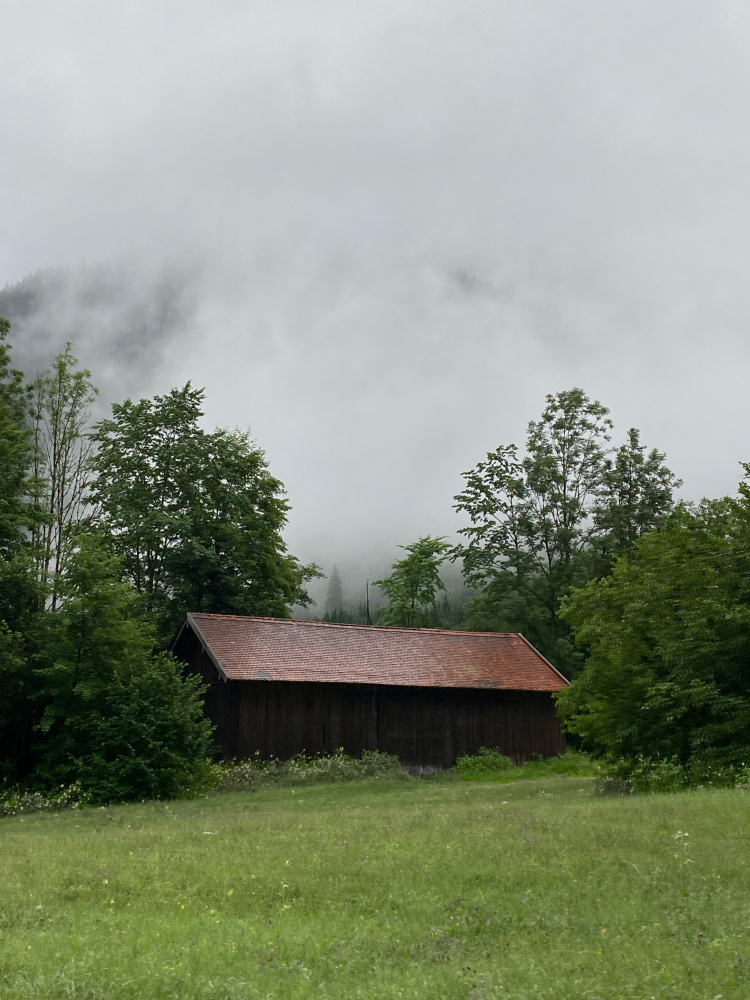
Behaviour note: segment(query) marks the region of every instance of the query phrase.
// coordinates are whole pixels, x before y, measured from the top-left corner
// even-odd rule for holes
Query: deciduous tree
[[[80,369],[69,342],[64,352],[55,357],[50,368],[37,377],[31,386],[32,396],[35,502],[41,516],[34,534],[35,552],[40,580],[48,588],[51,611],[56,609],[59,574],[64,570],[63,557],[69,549],[65,543],[83,516],[90,472],[89,467],[93,444],[86,432],[92,405],[99,391],[91,383],[91,373],[86,369]]]
[[[665,464],[665,454],[653,448],[649,453],[641,443],[639,430],[631,428],[625,443],[605,459],[601,475],[601,483],[595,511],[596,526],[604,553],[618,554],[632,549],[635,542],[645,533],[661,525],[674,506],[674,492],[682,485]]]
[[[10,322],[0,316],[0,779],[13,783],[24,777],[31,770],[33,729],[38,716],[33,675],[29,668],[29,637],[43,602],[43,593],[34,570],[29,534],[38,523],[39,515],[32,501],[33,484],[30,472],[34,451],[27,424],[29,395],[22,373],[12,368],[10,346],[7,340]]]
[[[45,708],[40,727],[42,738],[35,780],[43,786],[79,782],[95,802],[179,797],[201,780],[210,751],[210,723],[203,718],[201,688],[195,676],[183,676],[181,666],[167,654],[155,650],[154,628],[140,617],[141,604],[133,588],[121,579],[121,568],[98,539],[81,535],[60,582],[61,605],[56,614],[47,614],[47,633],[36,659],[40,688],[37,696]]]
[[[11,350],[7,340],[11,325],[7,319],[0,317],[0,558],[7,560],[17,553],[24,545],[26,537],[25,530],[35,523],[35,511],[29,503],[30,481],[30,468],[33,456],[33,449],[27,425],[29,394],[24,382],[22,373],[11,366]]]
[[[467,582],[481,591],[469,607],[466,620],[472,628],[520,631],[570,677],[580,669],[583,655],[574,648],[568,625],[556,616],[561,601],[571,588],[608,571],[613,550],[620,551],[661,519],[672,508],[672,491],[678,483],[663,463],[662,453],[653,451],[646,457],[637,430],[630,430],[627,444],[613,453],[609,443],[613,424],[606,408],[577,388],[548,396],[541,418],[529,424],[524,455],[513,445],[501,445],[467,474],[465,488],[456,498],[456,509],[469,515],[470,524],[459,532],[467,540],[454,551],[462,559]]]
[[[558,705],[569,729],[581,736],[590,750],[611,758],[675,758],[684,765],[697,761],[737,764],[750,758],[750,498],[746,485],[738,500],[706,501],[697,508],[681,507],[660,530],[647,533],[635,545],[631,554],[619,557],[610,575],[571,592],[560,612],[574,629],[577,642],[591,651],[584,672],[560,697]]]
[[[405,558],[397,561],[391,566],[392,572],[388,577],[373,583],[387,593],[389,604],[379,613],[377,623],[383,625],[413,627],[426,627],[430,625],[430,612],[435,606],[437,593],[445,589],[439,573],[440,567],[448,557],[450,546],[441,538],[433,538],[429,535],[408,546],[400,546],[407,554]]]
[[[165,640],[186,611],[289,616],[290,606],[309,602],[303,583],[319,572],[315,566],[304,566],[288,552],[282,534],[289,508],[282,483],[270,474],[264,454],[243,432],[220,430],[208,434],[200,426],[204,393],[188,385],[163,396],[115,405],[110,419],[99,422],[91,436],[98,447],[92,462],[95,475],[91,493],[100,529],[109,537],[131,583],[142,596],[148,610],[158,613]]]

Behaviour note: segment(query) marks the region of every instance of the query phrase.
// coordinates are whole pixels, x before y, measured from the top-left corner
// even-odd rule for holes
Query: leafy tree
[[[288,617],[290,605],[310,602],[302,584],[319,572],[315,566],[304,566],[288,553],[281,533],[289,510],[282,483],[270,474],[264,455],[244,433],[219,430],[208,434],[199,427],[204,393],[188,385],[163,396],[115,405],[112,417],[97,424],[91,437],[99,448],[91,461],[95,474],[90,500],[97,506],[97,524],[110,537],[113,550],[120,556],[128,579],[143,598],[148,610],[158,613],[162,636],[167,639],[177,622],[188,610]]]
[[[121,581],[121,567],[96,538],[81,536],[60,583],[61,606],[56,614],[46,615],[47,633],[36,662],[44,711],[40,727],[43,737],[36,780],[46,786],[79,782],[95,802],[178,797],[199,782],[210,750],[210,723],[203,718],[201,685],[194,676],[183,676],[179,664],[168,654],[155,651],[153,628],[138,616],[142,604],[132,586]]]
[[[672,506],[671,489],[677,484],[657,451],[644,458],[637,431],[630,432],[627,444],[612,456],[609,444],[612,424],[606,408],[577,388],[547,396],[541,420],[529,423],[525,455],[520,456],[516,445],[502,445],[465,475],[466,487],[456,498],[455,509],[468,514],[471,524],[460,531],[467,541],[456,548],[454,555],[462,558],[467,583],[481,591],[467,611],[467,622],[471,628],[521,631],[569,677],[578,673],[584,655],[574,647],[567,622],[557,616],[561,601],[571,588],[608,571],[613,549],[621,549],[658,521]]]
[[[408,546],[400,546],[408,555],[392,564],[390,577],[373,582],[387,594],[389,603],[378,615],[378,624],[409,627],[428,627],[430,623],[430,612],[435,608],[437,592],[446,589],[440,578],[439,568],[448,557],[450,546],[441,538],[433,538],[429,535]]]
[[[167,579],[171,589],[171,623],[176,624],[187,610],[287,618],[293,604],[305,606],[311,601],[302,584],[321,573],[315,565],[304,566],[288,552],[282,534],[289,508],[281,482],[269,473],[264,454],[244,433],[219,430],[203,438],[203,449],[201,488],[189,511],[188,529],[179,544],[171,549],[166,560]]]
[[[328,584],[326,602],[326,614],[335,614],[343,610],[343,594],[341,578],[337,565],[334,565]]]
[[[24,384],[22,372],[11,368],[10,346],[7,342],[11,322],[0,316],[0,558],[7,560],[13,557],[25,544],[25,529],[34,524],[34,512],[28,502],[30,482],[29,473],[33,452],[26,422],[28,406],[28,392]]]
[[[30,657],[36,647],[36,638],[40,625],[40,616],[44,602],[44,592],[38,581],[32,560],[28,553],[22,552],[7,560],[0,558],[0,782],[17,783],[30,773],[34,765],[34,728],[40,718],[40,709],[36,697],[38,685],[36,676],[31,668]]]
[[[183,389],[135,403],[130,400],[112,406],[112,417],[96,424],[91,436],[97,448],[91,463],[94,475],[90,498],[97,509],[97,522],[109,533],[127,576],[144,599],[149,611],[163,605],[168,591],[166,564],[172,549],[180,544],[189,530],[190,510],[197,497],[202,474],[201,457],[204,436],[199,426],[203,394],[188,384]]]
[[[750,760],[750,493],[745,483],[738,500],[705,501],[698,509],[680,508],[661,529],[644,535],[635,545],[631,555],[618,558],[611,575],[570,593],[561,612],[574,629],[577,642],[587,646],[591,653],[582,675],[559,697],[558,706],[569,730],[580,735],[588,749],[612,759],[675,758],[683,765],[699,762],[739,763]]]
[[[639,430],[630,428],[626,442],[604,461],[595,516],[597,529],[603,534],[603,549],[615,554],[630,550],[638,538],[661,524],[674,507],[673,494],[682,484],[664,464],[665,454],[653,449],[648,453],[640,441]]]
[[[48,370],[39,375],[32,385],[33,401],[34,468],[35,498],[39,511],[44,515],[35,530],[35,551],[41,583],[49,586],[51,610],[55,610],[57,603],[58,576],[64,568],[63,556],[67,550],[65,543],[71,531],[82,518],[89,477],[89,466],[92,450],[92,442],[85,433],[93,403],[98,392],[91,382],[91,373],[86,369],[79,369],[69,342],[64,352],[56,356]]]
[[[33,448],[26,423],[29,397],[21,373],[11,367],[10,345],[6,342],[11,324],[0,317],[0,780],[15,782],[28,773],[32,766],[32,739],[35,714],[33,677],[28,668],[29,636],[44,599],[35,574],[27,533],[38,523],[38,513],[29,498],[33,488],[29,470],[33,457]]]

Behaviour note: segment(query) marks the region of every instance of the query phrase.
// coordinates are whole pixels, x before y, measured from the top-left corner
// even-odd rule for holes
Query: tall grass
[[[549,777],[535,783],[369,781],[218,795],[206,799],[44,813],[0,819],[0,997],[21,998],[259,1000],[269,998],[348,1000],[414,997],[423,1000],[595,1000],[745,1000],[750,994],[749,845],[750,794],[737,789],[606,799],[592,797],[592,779]]]

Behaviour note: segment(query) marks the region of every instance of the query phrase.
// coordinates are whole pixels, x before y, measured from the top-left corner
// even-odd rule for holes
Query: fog
[[[602,4],[569,0],[395,3],[203,2],[191,0],[105,4],[8,0],[4,6],[0,94],[0,287],[41,268],[57,268],[29,312],[14,321],[18,359],[34,367],[70,338],[109,400],[164,391],[189,379],[207,389],[206,423],[250,427],[291,498],[288,544],[303,559],[341,567],[346,589],[387,567],[403,545],[424,534],[452,534],[461,523],[450,507],[463,473],[500,442],[519,441],[549,393],[577,384],[610,407],[619,435],[638,425],[647,444],[663,449],[691,499],[735,490],[742,459],[750,460],[748,370],[750,210],[750,8],[738,2],[676,0]]]

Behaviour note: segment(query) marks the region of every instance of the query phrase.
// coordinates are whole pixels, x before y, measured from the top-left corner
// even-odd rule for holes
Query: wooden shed
[[[450,766],[458,756],[476,752],[481,746],[498,747],[517,762],[535,755],[552,756],[565,750],[552,696],[569,682],[519,634],[411,629],[207,614],[189,614],[173,644],[173,653],[208,684],[205,711],[216,726],[215,738],[225,759],[253,756],[287,758],[296,753],[330,753],[339,748],[356,757],[363,749],[377,749],[398,755],[407,764]]]

